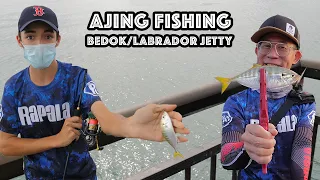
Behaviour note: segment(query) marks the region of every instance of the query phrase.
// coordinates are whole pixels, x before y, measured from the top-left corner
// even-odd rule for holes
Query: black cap
[[[35,21],[42,21],[46,23],[52,27],[55,31],[59,32],[58,27],[58,23],[56,15],[50,8],[43,6],[28,6],[30,7],[26,7],[22,12],[18,22],[18,28],[19,32],[23,31],[27,25],[28,26],[31,23]]]
[[[256,43],[266,34],[268,33],[275,32],[280,33],[286,36],[294,41],[298,47],[299,49],[300,47],[300,37],[298,29],[294,21],[286,17],[280,15],[276,15],[269,18],[262,24],[257,32],[255,32],[251,38],[252,41]]]

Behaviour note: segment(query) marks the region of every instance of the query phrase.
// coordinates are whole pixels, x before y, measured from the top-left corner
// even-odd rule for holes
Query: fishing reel
[[[88,120],[87,120],[85,129],[83,133],[84,136],[87,143],[90,147],[92,147],[96,146],[97,151],[98,150],[102,150],[103,148],[104,147],[99,147],[97,135],[101,132],[101,128],[98,123],[98,121],[95,116],[94,116],[92,112],[89,112],[88,115]]]

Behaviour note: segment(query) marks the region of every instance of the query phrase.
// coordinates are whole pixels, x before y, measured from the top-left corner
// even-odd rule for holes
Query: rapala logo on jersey
[[[291,118],[288,114],[287,116],[283,117],[279,123],[278,122],[277,129],[279,133],[294,131],[295,129],[295,127],[297,123],[297,117],[295,115],[291,115]]]
[[[230,111],[223,111],[222,114],[222,126],[225,127],[230,124],[230,123],[232,120],[232,118],[229,112]]]
[[[279,133],[294,131],[295,130],[295,126],[297,122],[297,117],[295,115],[291,115],[291,118],[288,114],[287,116],[283,117],[279,123],[278,122],[277,128],[276,128]],[[250,119],[250,124],[259,124],[259,120],[257,119]]]
[[[95,83],[92,81],[91,81],[87,83],[84,90],[84,93],[89,94],[93,96],[98,96],[98,91],[97,91]]]
[[[26,106],[18,107],[18,111],[21,123],[23,126],[27,125],[31,125],[38,122],[43,122],[43,118],[46,117],[48,118],[49,122],[55,122],[60,121],[64,119],[66,119],[70,117],[70,105],[67,101],[61,105],[59,104],[43,106],[44,105],[33,105],[28,107]]]
[[[308,114],[308,118],[310,122],[310,123],[313,127],[316,113],[314,110],[312,111]]]
[[[3,114],[2,105],[0,103],[0,123],[1,121],[1,120],[3,116]]]

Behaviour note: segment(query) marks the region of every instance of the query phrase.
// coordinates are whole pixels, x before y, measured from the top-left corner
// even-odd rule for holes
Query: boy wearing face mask
[[[17,41],[20,47],[24,48],[24,58],[29,62],[30,66],[14,75],[6,82],[0,106],[0,139],[0,154],[11,156],[24,156],[24,168],[26,179],[96,179],[96,167],[88,151],[88,146],[85,140],[81,135],[79,130],[83,125],[82,119],[87,119],[87,114],[91,111],[97,119],[104,133],[120,137],[137,138],[154,141],[163,141],[160,123],[161,112],[167,111],[173,122],[174,129],[177,133],[188,134],[189,130],[184,127],[181,115],[174,111],[176,105],[159,105],[151,104],[137,110],[134,115],[127,118],[109,111],[101,101],[94,83],[90,77],[83,68],[56,60],[56,48],[59,44],[61,39],[59,32],[57,18],[54,12],[49,8],[42,6],[31,6],[24,9],[19,19]],[[81,118],[75,114],[79,101]],[[67,147],[73,142],[71,151],[63,147]],[[183,137],[179,137],[180,142],[188,141]],[[22,138],[16,138],[19,133]]]

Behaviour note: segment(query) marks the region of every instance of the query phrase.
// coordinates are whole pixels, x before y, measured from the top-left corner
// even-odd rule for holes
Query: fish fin
[[[298,80],[295,85],[296,88],[299,84],[301,80],[302,79],[305,72],[307,68],[308,67],[306,67],[300,76]]]
[[[221,94],[225,91],[231,82],[231,79],[229,78],[219,77],[215,77],[222,85],[222,89]]]
[[[175,158],[179,156],[183,158],[184,158],[182,154],[180,152],[176,151],[175,150],[174,157]]]

